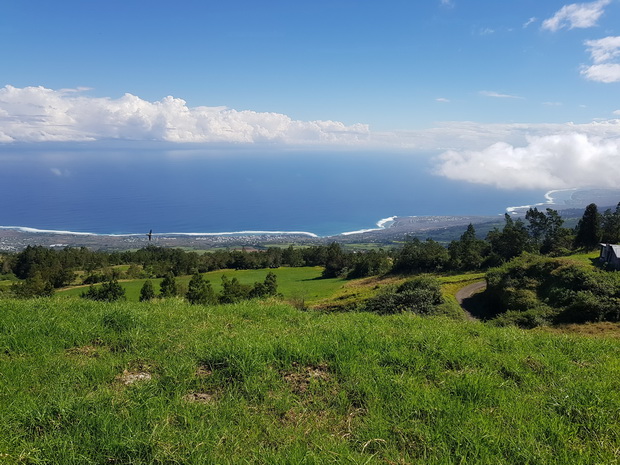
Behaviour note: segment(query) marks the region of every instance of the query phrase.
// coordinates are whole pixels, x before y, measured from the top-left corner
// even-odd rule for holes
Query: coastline
[[[501,226],[503,215],[498,213],[493,215],[448,215],[392,216],[381,219],[375,223],[375,227],[343,232],[330,235],[321,235],[307,231],[257,230],[246,230],[223,232],[154,232],[150,242],[147,232],[139,233],[100,233],[80,231],[45,229],[26,226],[0,226],[0,251],[13,251],[22,249],[30,245],[41,245],[49,247],[88,247],[98,249],[118,250],[140,248],[150,244],[172,247],[185,247],[199,249],[209,249],[225,247],[242,247],[248,245],[298,245],[323,243],[327,241],[346,243],[376,243],[385,244],[401,240],[408,235],[421,236],[425,235],[437,237],[441,240],[450,240],[451,234],[457,237],[468,224],[483,225],[481,229]],[[583,214],[579,210],[593,202],[602,207],[615,206],[620,198],[620,189],[587,189],[568,188],[547,191],[544,195],[545,201],[528,205],[508,207],[503,211],[515,216],[524,215],[529,208],[544,206],[552,207],[560,211],[565,211],[572,217]]]

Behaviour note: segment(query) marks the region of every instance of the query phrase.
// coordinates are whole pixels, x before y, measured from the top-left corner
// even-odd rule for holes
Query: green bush
[[[620,321],[620,274],[608,272],[564,259],[549,258],[526,254],[487,272],[488,290],[503,314],[498,319],[499,324],[517,324],[523,327],[530,327],[551,322],[578,323],[593,321]]]
[[[440,283],[437,279],[429,276],[420,276],[405,282],[397,288],[389,288],[383,293],[367,301],[363,310],[374,312],[380,314],[389,314],[400,313],[408,311],[419,314],[428,315],[437,313],[437,307],[444,302],[441,292]]]

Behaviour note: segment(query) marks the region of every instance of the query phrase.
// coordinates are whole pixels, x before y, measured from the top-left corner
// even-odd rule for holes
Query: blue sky
[[[499,174],[524,166],[523,173],[502,187],[569,187],[594,181],[597,171],[612,169],[608,183],[616,183],[620,154],[620,0],[601,0],[579,3],[551,0],[400,0],[228,1],[164,1],[5,0],[0,18],[0,87],[9,85],[0,91],[0,141],[8,145],[23,142],[78,141],[104,138],[199,143],[253,143],[382,146],[400,150],[438,152],[438,174],[479,183],[493,183]],[[583,152],[598,163],[587,181],[580,181]],[[574,170],[560,175],[568,163]]]

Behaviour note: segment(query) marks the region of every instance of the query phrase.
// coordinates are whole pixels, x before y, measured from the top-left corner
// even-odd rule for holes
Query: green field
[[[100,303],[77,299],[0,300],[0,463],[17,464],[355,464],[609,464],[619,462],[620,438],[620,340],[559,335],[409,314],[382,317],[367,313],[303,312],[273,301],[211,307],[191,306],[177,299],[147,303]]]
[[[345,284],[346,280],[338,278],[328,279],[320,279],[323,267],[302,267],[296,268],[282,267],[277,269],[243,270],[220,270],[202,274],[210,281],[215,291],[219,292],[221,288],[221,276],[226,274],[229,278],[236,277],[241,283],[250,284],[258,281],[262,282],[269,271],[276,273],[278,285],[278,292],[288,299],[303,299],[307,304],[323,299],[332,295]],[[126,291],[127,300],[137,302],[139,298],[140,290],[146,279],[139,279],[121,282]],[[88,288],[86,286],[58,291],[56,296],[78,296]],[[177,283],[187,287],[191,276],[177,277]],[[161,279],[151,279],[158,293]]]

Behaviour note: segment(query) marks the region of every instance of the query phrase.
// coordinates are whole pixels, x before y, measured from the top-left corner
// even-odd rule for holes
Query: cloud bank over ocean
[[[53,90],[42,87],[16,88],[8,85],[0,89],[0,144],[23,143],[76,142],[108,140],[146,141],[201,144],[226,143],[247,145],[265,143],[283,146],[378,148],[401,151],[406,154],[442,152],[435,160],[435,173],[451,179],[512,189],[557,189],[588,186],[615,187],[620,174],[620,119],[599,120],[584,124],[564,123],[479,123],[466,121],[444,122],[427,129],[386,132],[372,132],[367,124],[347,124],[335,121],[300,121],[283,114],[230,109],[222,107],[190,107],[183,99],[168,97],[151,103],[129,93],[118,99],[85,96],[86,88]],[[602,59],[618,53],[608,47],[601,53]],[[52,170],[56,177],[69,173]]]
[[[494,144],[480,151],[446,151],[439,158],[438,174],[454,179],[495,186],[501,188],[553,189],[595,186],[602,187],[617,187],[620,176],[620,138],[604,139],[589,136],[585,134],[573,133],[529,138],[527,146],[518,147],[502,142]]]
[[[339,144],[358,143],[368,138],[369,130],[367,125],[360,124],[348,125],[332,121],[299,121],[282,114],[250,111],[239,111],[222,107],[189,107],[184,100],[169,96],[159,101],[149,102],[129,93],[118,99],[89,97],[82,94],[82,89],[53,90],[42,87],[32,87],[18,88],[8,85],[0,90],[0,142],[27,142],[88,141],[106,139],[139,140],[197,143],[228,142],[233,143],[279,142],[295,144],[332,143]]]

